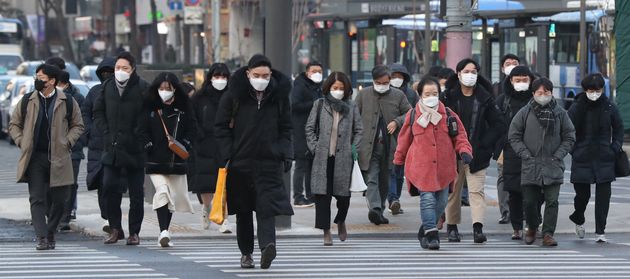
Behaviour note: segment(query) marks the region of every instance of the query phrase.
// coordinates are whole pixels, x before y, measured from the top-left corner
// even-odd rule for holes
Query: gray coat
[[[359,147],[359,163],[361,170],[367,171],[372,154],[374,143],[378,129],[379,114],[382,113],[386,126],[392,121],[397,122],[397,129],[393,135],[389,135],[389,146],[387,162],[392,162],[394,153],[396,149],[397,135],[404,122],[405,115],[411,107],[404,93],[398,89],[392,88],[387,92],[381,94],[377,92],[371,86],[361,90],[356,99],[357,106],[361,117],[363,126],[365,129],[363,144]]]
[[[312,171],[311,188],[312,193],[318,195],[323,195],[327,194],[327,162],[328,158],[333,119],[331,106],[323,98],[315,101],[305,126],[307,145],[309,149],[314,155]],[[353,164],[352,151],[352,145],[360,146],[363,130],[361,120],[357,106],[352,100],[347,101],[350,107],[349,111],[342,115],[338,127],[338,134],[337,147],[335,159],[335,169],[332,195],[339,196],[350,196],[350,183]],[[319,118],[319,135],[315,134],[318,108],[323,105]]]
[[[532,108],[532,101],[525,106],[514,116],[509,129],[508,140],[514,150],[522,160],[521,177],[521,185],[547,185],[562,184],[564,181],[564,175],[565,167],[563,159],[568,154],[576,140],[575,131],[574,127],[566,111],[558,105],[555,105],[553,112],[555,121],[551,134],[543,128],[540,124]]]

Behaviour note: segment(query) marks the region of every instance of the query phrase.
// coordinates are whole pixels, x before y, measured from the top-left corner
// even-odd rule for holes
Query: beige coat
[[[76,101],[73,99],[73,110],[71,123],[68,125],[66,117],[66,100],[67,96],[63,93],[57,90],[58,95],[55,100],[51,130],[51,158],[50,187],[63,186],[70,185],[74,183],[73,171],[71,157],[71,148],[83,133],[84,129],[80,108]],[[34,132],[40,106],[37,92],[33,92],[28,100],[25,119],[23,124],[22,122],[21,99],[15,107],[9,125],[9,132],[18,147],[21,149],[22,153],[18,163],[17,178],[18,182],[29,182],[26,173],[34,148],[33,144]]]

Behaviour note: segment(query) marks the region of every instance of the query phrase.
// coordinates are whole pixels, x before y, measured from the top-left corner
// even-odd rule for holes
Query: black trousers
[[[103,187],[99,187],[97,190],[98,203],[100,211],[101,218],[105,220],[108,220],[107,203],[107,198],[104,191]]]
[[[61,222],[66,224],[70,222],[70,216],[73,210],[76,203],[78,187],[78,176],[80,165],[81,159],[77,160],[72,160],[73,171],[74,179],[74,184],[70,186],[70,192],[65,203],[64,210],[64,214]]]
[[[168,230],[171,222],[172,216],[172,212],[168,209],[168,205],[164,205],[156,210],[159,225],[160,231]]]
[[[608,215],[611,195],[611,183],[604,183],[596,184],[595,195],[595,212],[596,234],[604,234]],[[578,225],[583,225],[585,222],[585,218],[584,214],[591,196],[591,189],[590,184],[584,184],[574,183],[574,187],[576,194],[574,198],[574,213],[569,216],[571,220]]]
[[[309,199],[312,198],[311,187],[311,181],[312,159],[300,158],[295,160],[295,169],[293,175],[293,200],[295,201],[301,198],[305,198]]]
[[[252,211],[248,212],[236,213],[236,220],[237,226],[236,230],[239,249],[242,255],[252,254],[254,249],[254,236],[253,213]],[[256,216],[257,222],[257,234],[259,247],[262,251],[268,244],[273,243],[275,244],[276,237],[275,224],[275,218],[274,216],[263,218]]]
[[[33,226],[38,237],[45,237],[49,235],[54,235],[64,212],[64,206],[66,199],[69,194],[69,186],[50,187],[50,164],[47,153],[32,153],[29,165],[27,169],[27,174],[29,178],[28,184],[31,215]]]
[[[144,214],[144,191],[143,187],[144,179],[144,170],[141,168],[136,169],[128,168],[120,168],[104,165],[104,176],[103,180],[107,210],[107,215],[110,227],[114,229],[122,230],[122,212],[121,208],[122,196],[125,191],[123,182],[127,182],[130,203],[129,214],[129,234],[139,234]],[[124,171],[126,180],[122,179]]]
[[[523,230],[524,212],[523,197],[522,192],[516,191],[509,191],[509,195],[508,203],[509,205],[510,219],[513,230]]]
[[[331,204],[333,188],[335,157],[329,157],[327,163],[327,195],[315,195],[316,213],[315,227],[321,229],[326,230],[330,230],[331,208]],[[337,201],[336,205],[338,210],[334,222],[337,224],[345,222],[350,204],[350,196],[341,196],[333,195]]]

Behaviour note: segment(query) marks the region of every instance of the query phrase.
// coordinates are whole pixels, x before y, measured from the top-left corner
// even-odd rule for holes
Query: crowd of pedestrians
[[[385,214],[405,214],[400,202],[405,182],[410,196],[419,196],[420,217],[418,237],[422,249],[440,249],[439,231],[446,222],[446,240],[460,242],[461,206],[470,204],[474,243],[487,242],[483,229],[486,219],[486,172],[491,160],[497,160],[500,224],[512,223],[512,239],[531,244],[540,236],[543,246],[558,246],[554,236],[558,215],[558,197],[565,173],[564,157],[572,153],[571,178],[575,191],[574,212],[569,216],[579,238],[585,237],[585,211],[591,195],[591,185],[595,183],[595,217],[597,242],[606,242],[605,231],[611,192],[611,182],[615,180],[615,159],[623,146],[623,125],[616,107],[604,93],[605,81],[601,74],[594,73],[581,80],[584,93],[578,94],[568,112],[553,98],[553,82],[530,71],[515,55],[507,54],[501,61],[501,81],[493,85],[480,74],[480,65],[473,59],[462,59],[454,69],[436,67],[414,84],[410,72],[402,64],[376,65],[372,70],[373,84],[354,92],[349,76],[339,71],[326,75],[322,64],[312,61],[294,80],[272,67],[272,61],[262,55],[254,55],[244,67],[232,71],[224,63],[211,64],[199,91],[169,72],[160,72],[150,84],[137,74],[135,58],[125,51],[114,58],[105,58],[95,70],[102,84],[92,87],[85,99],[72,84],[62,59],[53,56],[36,69],[35,91],[22,97],[11,117],[9,133],[22,152],[16,179],[28,183],[33,224],[37,235],[37,250],[55,249],[55,232],[68,229],[77,209],[78,171],[84,146],[88,146],[86,186],[97,191],[104,231],[109,234],[103,243],[112,245],[125,238],[121,207],[123,193],[130,195],[126,245],[138,245],[144,214],[145,177],[156,190],[151,202],[161,230],[156,242],[162,247],[173,246],[169,230],[173,212],[195,212],[188,192],[196,194],[201,204],[201,227],[207,229],[220,168],[227,168],[227,215],[236,215],[236,233],[242,268],[254,268],[254,211],[259,249],[261,249],[260,268],[269,268],[276,256],[275,216],[293,214],[293,207],[315,207],[315,228],[322,229],[324,246],[334,245],[331,230],[331,203],[334,196],[337,210],[334,220],[340,242],[348,238],[346,219],[350,207],[351,185],[358,181],[366,185],[367,220],[375,225],[389,224]],[[284,176],[295,163],[292,185],[284,185]],[[232,233],[226,217],[219,229],[221,233]],[[284,189],[293,188],[292,198]]]

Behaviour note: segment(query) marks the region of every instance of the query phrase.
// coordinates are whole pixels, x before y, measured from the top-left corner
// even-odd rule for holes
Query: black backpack
[[[66,117],[69,128],[70,127],[73,113],[73,97],[70,95],[66,95]],[[31,93],[24,94],[20,103],[21,105],[20,110],[21,108],[21,114],[22,118],[21,120],[22,124],[24,123],[27,111],[27,108],[29,99],[33,92],[29,92]]]

